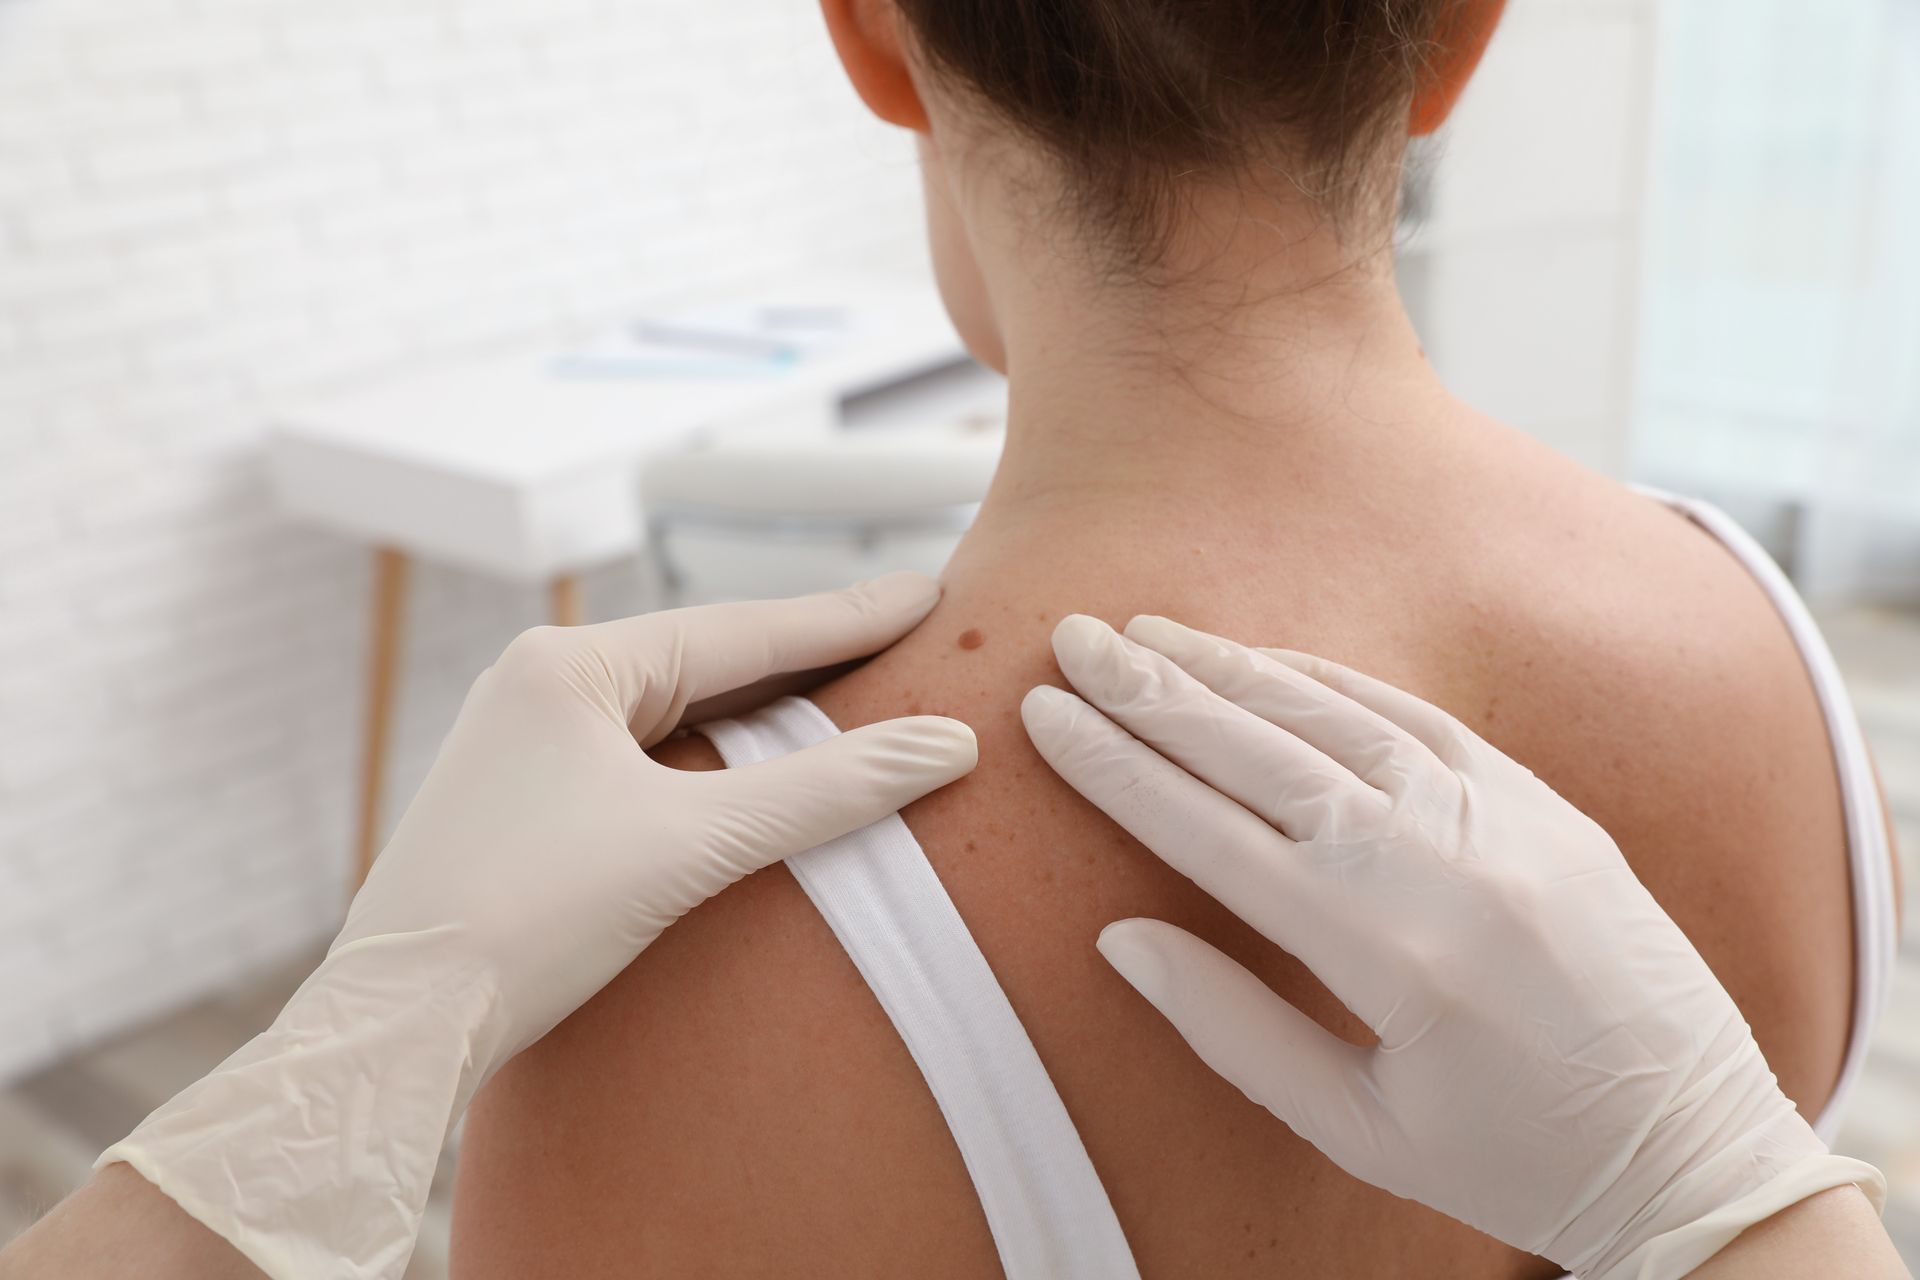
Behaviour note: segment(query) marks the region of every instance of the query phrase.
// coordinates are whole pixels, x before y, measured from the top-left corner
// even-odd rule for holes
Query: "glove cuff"
[[[1840,1186],[1859,1186],[1878,1213],[1883,1211],[1887,1188],[1884,1177],[1873,1165],[1822,1151],[1807,1156],[1775,1174],[1771,1180],[1725,1206],[1649,1240],[1606,1268],[1581,1273],[1584,1280],[1677,1280],[1690,1274],[1744,1231],[1811,1196]]]
[[[444,940],[385,934],[336,947],[301,987],[270,1028],[161,1107],[97,1159],[95,1167],[122,1160],[269,1275],[280,1280],[324,1275],[362,1280],[399,1280],[411,1255],[431,1181],[449,1130],[500,1056],[493,982],[480,970],[449,970]],[[422,974],[422,956],[437,958],[442,968]]]
[[[1826,1147],[1779,1088],[1746,1023],[1733,1014],[1702,1039],[1703,1050],[1685,1086],[1672,1094],[1660,1117],[1621,1146],[1629,1155],[1596,1194],[1541,1252],[1582,1277],[1654,1276],[1625,1266],[1662,1237],[1689,1238],[1694,1224],[1719,1220],[1731,1207],[1748,1203],[1761,1189],[1773,1186],[1804,1162],[1829,1155]]]

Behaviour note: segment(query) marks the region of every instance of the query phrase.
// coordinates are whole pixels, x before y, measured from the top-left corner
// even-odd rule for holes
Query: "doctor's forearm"
[[[1689,1280],[1791,1280],[1814,1275],[1848,1276],[1854,1280],[1905,1280],[1910,1276],[1867,1197],[1857,1187],[1840,1187],[1811,1196],[1742,1233],[1689,1276]]]
[[[135,1276],[157,1280],[262,1280],[262,1273],[220,1236],[203,1226],[126,1164],[116,1163],[99,1169],[88,1182],[0,1253],[0,1280],[121,1280]]]

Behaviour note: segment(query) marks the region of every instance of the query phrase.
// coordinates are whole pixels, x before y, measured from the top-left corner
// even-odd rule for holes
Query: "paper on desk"
[[[872,322],[853,309],[831,304],[750,304],[728,303],[646,315],[604,331],[556,359],[555,371],[567,375],[693,377],[758,377],[779,375],[842,345]]]

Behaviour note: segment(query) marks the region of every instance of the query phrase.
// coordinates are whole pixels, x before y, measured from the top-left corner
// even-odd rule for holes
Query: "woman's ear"
[[[910,73],[901,30],[902,20],[894,0],[820,0],[829,33],[855,91],[875,115],[889,123],[923,133],[930,131],[927,113]]]
[[[1421,89],[1416,93],[1411,110],[1410,132],[1416,137],[1431,134],[1445,123],[1480,61],[1503,12],[1507,0],[1463,0],[1436,34],[1437,51]]]

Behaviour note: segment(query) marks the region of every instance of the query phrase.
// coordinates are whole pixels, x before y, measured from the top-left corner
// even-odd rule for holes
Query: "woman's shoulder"
[[[1695,941],[1740,1002],[1790,1095],[1810,1109],[1825,1099],[1838,1070],[1847,1031],[1851,970],[1850,870],[1831,737],[1803,655],[1747,539],[1709,514],[1704,523],[1682,505],[1608,482],[1581,483],[1520,504],[1509,554],[1478,569],[1488,650],[1477,677],[1487,702],[1464,718],[1606,826],[1656,896]]]

